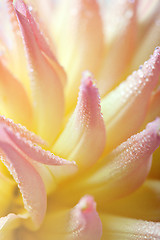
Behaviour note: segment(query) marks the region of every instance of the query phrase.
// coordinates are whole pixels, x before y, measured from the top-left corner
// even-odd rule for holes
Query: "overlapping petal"
[[[124,1],[119,0],[117,1],[110,2],[110,7],[108,13],[108,20],[106,24],[107,30],[106,37],[108,41],[108,48],[101,66],[98,76],[98,87],[100,91],[101,96],[105,95],[119,82],[123,79],[127,71],[134,52],[136,46],[137,30],[136,16],[137,8],[137,0],[133,1],[124,0]],[[108,7],[106,10],[107,11]]]
[[[160,86],[152,95],[149,107],[146,115],[145,120],[143,124],[144,125],[149,122],[154,120],[157,116],[160,116],[160,106],[159,108],[160,104]]]
[[[1,1],[0,7],[0,11],[1,21],[3,24],[2,23],[0,29],[0,33],[1,49],[3,58],[2,58],[5,63],[10,70],[13,75],[23,84],[28,94],[30,95],[30,85],[29,78],[26,66],[27,66],[27,62],[26,60],[22,37],[21,36],[16,16],[12,2],[12,0],[3,0],[5,1]]]
[[[93,82],[94,80],[91,74],[87,72],[85,72],[81,83],[78,101],[76,108],[69,121],[67,125],[53,147],[53,152],[57,155],[69,160],[75,160],[80,168],[85,168],[90,166],[94,164],[99,158],[103,151],[105,144],[106,138],[105,127],[103,119],[101,112],[99,96],[98,90]],[[97,148],[93,149],[93,146],[96,141]]]
[[[99,209],[100,211],[116,215],[117,216],[123,216],[137,219],[141,219],[151,221],[160,221],[160,200],[159,202],[160,196],[160,181],[158,180],[153,180],[147,179],[144,183],[140,188],[130,195],[108,204],[99,205]]]
[[[107,129],[107,133],[109,141],[107,143],[106,151],[112,150],[114,148],[119,144],[124,141],[133,134],[137,132],[141,126],[145,118],[150,100],[152,92],[158,83],[158,79],[160,74],[160,48],[157,48],[154,52],[150,59],[141,66],[139,70],[135,72],[130,76],[114,90],[105,97],[102,101],[102,112],[104,117],[104,121]]]
[[[83,71],[88,70],[96,74],[103,52],[103,40],[102,21],[98,4],[97,0],[89,1],[91,0],[71,0],[67,1],[64,1],[63,4],[60,4],[59,15],[56,20],[56,26],[58,26],[58,30],[56,40],[56,44],[60,61],[62,63],[66,70],[68,78],[68,82],[66,92],[66,97],[67,111],[73,110],[73,107],[75,107],[78,94],[78,89],[80,84],[81,74]]]
[[[160,144],[160,136],[159,132],[160,126],[160,119],[156,119],[156,120],[148,124],[145,130],[133,136],[119,146],[105,158],[99,163],[99,166],[97,166],[81,178],[79,182],[73,183],[68,186],[68,191],[74,192],[72,199],[76,198],[80,194],[88,193],[93,195],[98,203],[99,204],[106,204],[106,201],[111,201],[111,200],[123,197],[131,193],[141,186],[141,185],[145,180],[149,172],[151,166],[152,160],[152,154]]]
[[[125,240],[123,239],[132,240],[139,240],[144,239],[148,240],[153,239],[159,239],[160,237],[160,223],[158,222],[145,221],[134,219],[125,218],[121,217],[117,217],[112,215],[101,215],[101,219],[103,224],[103,233],[102,240]]]
[[[61,125],[64,112],[64,100],[62,83],[51,65],[41,52],[39,46],[36,41],[35,37],[29,22],[28,23],[28,19],[17,10],[15,10],[19,21],[20,27],[24,41],[25,46],[28,59],[29,70],[31,81],[31,86],[33,102],[34,113],[35,125],[35,130],[37,134],[38,134],[51,144],[57,135],[59,131]]]
[[[160,239],[160,223],[150,221],[159,221],[160,208],[159,199],[160,174],[158,170],[160,166],[160,118],[156,118],[160,113],[159,107],[160,95],[158,84],[160,72],[160,47],[156,48],[149,60],[121,84],[117,86],[134,69],[149,57],[152,47],[159,44],[159,33],[160,4],[159,0],[125,0],[109,1],[93,0],[40,1],[24,0],[5,0],[0,2],[0,19],[2,23],[0,27],[0,99],[0,111],[5,117],[0,116],[0,186],[1,194],[0,201],[1,207],[0,216],[0,239],[5,240],[42,240],[47,239],[68,240],[131,239]],[[102,100],[101,106],[98,90],[90,71],[96,76]],[[12,117],[15,122],[23,124],[41,137],[39,137],[6,117]],[[79,84],[80,88],[77,105],[75,109],[76,102]],[[98,204],[99,218],[93,196]],[[86,70],[84,75],[80,86],[81,73]],[[64,99],[66,103],[66,113],[64,107]],[[57,59],[61,62],[65,69],[60,65]],[[106,129],[108,133],[106,145]],[[115,216],[109,214],[121,215],[121,217]],[[64,112],[66,116],[63,122]],[[66,72],[68,79],[66,83]]]
[[[0,61],[0,97],[1,101],[0,106],[0,112],[7,117],[11,118],[12,119],[16,122],[20,123],[26,126],[30,129],[32,129],[33,120],[32,117],[33,117],[32,112],[32,107],[28,96],[23,86],[7,69]]]
[[[23,217],[16,215],[12,213],[8,214],[7,216],[3,217],[0,218],[0,239],[3,240],[13,240],[14,236],[15,236],[15,232],[14,232],[17,227],[20,226],[21,221],[21,217],[22,219]]]
[[[54,213],[49,212],[39,232],[35,233],[36,234],[32,233],[31,236],[33,236],[37,239],[42,240],[45,238],[48,240],[52,240],[53,238],[59,240],[98,240],[101,238],[102,232],[102,226],[101,221],[96,210],[96,204],[93,199],[92,197],[87,195],[83,197],[75,207],[71,209],[62,209],[58,211],[52,212]],[[25,231],[24,234],[25,236]]]
[[[47,39],[44,35],[44,34],[39,27],[40,27],[34,19],[33,13],[35,15],[32,9],[30,12],[27,6],[23,1],[24,0],[16,0],[15,2],[14,0],[14,5],[18,11],[24,15],[28,20],[31,28],[35,37],[35,39],[39,47],[44,54],[44,56],[48,57],[48,59],[52,65],[55,71],[64,85],[66,82],[66,75],[63,69],[58,62],[52,50],[51,51],[51,47],[47,41]]]
[[[11,202],[12,204],[12,197],[14,194],[15,186],[15,182],[11,179],[10,179],[4,175],[5,174],[0,173],[0,193],[1,191],[0,198],[0,207],[1,205],[0,212],[0,217],[5,215],[8,211],[8,207],[9,209]]]
[[[150,1],[148,0],[142,0],[138,2],[138,25],[139,31],[138,38],[138,42],[141,43],[142,41],[146,36],[149,31],[153,26],[155,22],[157,17],[159,14],[160,2],[157,0]]]
[[[155,47],[159,46],[160,38],[160,27],[159,29],[160,16],[159,7],[160,9],[159,1],[155,0],[154,1],[150,1],[146,0],[148,1],[140,1],[143,2],[142,6],[144,5],[148,5],[147,9],[149,13],[146,15],[150,15],[146,17],[145,11],[142,7],[143,11],[140,11],[140,23],[139,32],[138,36],[139,36],[137,43],[137,49],[134,56],[132,60],[132,63],[130,69],[131,72],[137,69],[139,65],[146,61],[149,57],[151,53],[154,49]]]
[[[39,168],[34,165],[33,161],[40,163],[52,165],[59,165],[68,164],[73,164],[64,160],[63,160],[44,150],[34,142],[41,141],[33,135],[28,131],[1,116],[0,121],[0,145],[1,159],[15,179],[22,194],[24,205],[27,210],[30,214],[34,222],[38,225],[42,222],[46,211],[46,192],[44,184],[40,175],[38,171],[40,167]],[[41,169],[40,174],[42,170],[43,175],[45,170]],[[54,179],[52,179],[52,184],[54,184]],[[33,142],[31,141],[33,138]]]

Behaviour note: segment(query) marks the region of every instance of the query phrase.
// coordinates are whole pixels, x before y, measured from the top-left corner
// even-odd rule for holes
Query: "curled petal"
[[[70,160],[75,160],[79,166],[84,168],[93,165],[98,159],[102,153],[105,145],[105,140],[106,136],[105,132],[105,128],[101,112],[99,96],[98,90],[94,84],[93,79],[90,73],[85,72],[81,83],[78,101],[76,108],[68,123],[66,127],[55,144],[53,148],[53,152],[58,155]],[[94,148],[95,142],[96,144],[96,148]]]
[[[33,14],[33,9],[31,13],[31,10],[30,12],[27,6],[23,1],[24,0],[15,0],[14,3],[15,8],[23,15],[28,19],[29,23],[35,37],[35,39],[39,47],[44,54],[44,55],[48,57],[49,60],[57,74],[60,78],[63,84],[64,83],[66,82],[66,75],[63,69],[59,64],[50,47],[44,35],[40,29],[39,30],[39,25],[36,23],[32,14]]]
[[[78,89],[80,84],[81,74],[83,71],[88,70],[96,74],[99,65],[99,61],[102,57],[103,51],[103,38],[102,21],[100,12],[98,2],[97,0],[70,0],[68,1],[64,1],[63,4],[58,4],[60,5],[59,14],[60,18],[57,19],[56,24],[58,27],[59,32],[57,34],[57,44],[58,54],[60,61],[65,68],[67,73],[68,79],[68,84],[66,90],[67,111],[71,110],[75,107],[78,94]]]
[[[110,239],[119,240],[123,240],[125,239],[130,240],[137,239],[135,240],[148,239],[146,240],[153,239],[159,239],[160,237],[160,223],[158,222],[145,221],[141,220],[126,218],[121,217],[117,217],[110,215],[106,215],[102,214],[101,217],[102,222],[103,226],[103,233],[102,240],[112,240]]]
[[[123,197],[131,193],[141,186],[148,174],[151,166],[152,158],[152,154],[160,144],[160,120],[158,117],[156,120],[148,124],[145,130],[133,136],[119,146],[105,158],[99,163],[99,166],[95,166],[95,169],[88,173],[77,183],[70,186],[70,191],[76,191],[76,196],[77,192],[87,192],[95,196],[96,200],[98,200],[101,205],[104,200],[108,201],[122,197]]]
[[[54,236],[54,238],[60,240],[94,240],[98,240],[101,238],[102,232],[102,226],[101,221],[96,210],[96,204],[91,196],[84,196],[74,208],[69,210],[54,211],[54,213],[48,213],[44,222],[44,223],[39,231],[36,235],[37,239],[41,240],[45,238],[49,239],[47,240],[52,240]]]
[[[15,10],[19,21],[20,27],[24,41],[25,46],[28,59],[29,70],[31,79],[32,87],[31,85],[32,91],[33,105],[34,109],[35,125],[36,132],[43,138],[50,143],[52,143],[57,135],[62,121],[64,110],[64,101],[63,90],[61,82],[57,76],[56,72],[54,70],[45,57],[43,56],[37,43],[33,32],[27,18],[19,12],[20,11]]]
[[[25,138],[21,138],[19,135],[19,133],[15,134],[12,130],[6,128],[5,131],[14,144],[16,144],[20,150],[24,153],[30,158],[40,163],[42,163],[48,165],[62,165],[64,164],[69,165],[73,164],[74,166],[74,162],[72,163],[59,157],[54,155],[54,154],[49,151],[47,151],[43,150],[40,146],[37,145],[32,143],[31,141],[27,141]]]
[[[46,145],[46,142],[44,141],[39,137],[32,132],[28,131],[25,127],[19,124],[15,124],[11,119],[8,119],[3,116],[0,116],[0,125],[7,125],[5,126],[12,129],[12,130],[15,134],[18,133],[19,137],[24,138],[29,141],[33,142],[35,144]]]
[[[139,70],[135,72],[130,76],[128,77],[126,81],[122,83],[114,90],[105,97],[102,101],[102,111],[104,118],[104,120],[107,130],[108,139],[106,151],[112,150],[114,148],[119,144],[124,141],[133,134],[138,131],[145,118],[147,111],[148,106],[151,96],[153,90],[158,82],[158,78],[160,74],[160,48],[157,48],[154,52],[153,56],[146,62],[141,66]]]
[[[13,119],[15,121],[25,125],[26,126],[31,129],[33,121],[32,120],[32,107],[26,92],[22,84],[6,69],[4,65],[0,62],[0,74],[1,72],[0,79],[0,96],[1,100],[0,107],[1,114],[3,114],[8,117]]]
[[[17,183],[22,195],[25,208],[29,212],[32,219],[35,224],[35,226],[39,226],[42,222],[45,215],[46,209],[46,193],[44,185],[40,176],[33,166],[29,163],[23,154],[21,153],[15,148],[7,143],[6,143],[1,140],[0,143],[0,149],[1,158],[3,162],[6,166],[14,178]]]
[[[49,151],[43,150],[39,145],[38,147],[37,143],[42,143],[38,137],[34,134],[28,131],[19,124],[20,125],[18,125],[14,123],[10,120],[0,116],[0,123],[1,135],[2,141],[10,143],[15,145],[29,158],[40,163],[42,163],[48,165],[61,165],[65,164],[68,165],[72,165],[76,167],[75,164],[68,161],[60,158],[56,156]],[[2,137],[4,133],[5,138],[2,138]]]
[[[34,134],[33,135],[28,131],[1,116],[0,121],[0,145],[1,159],[12,175],[17,183],[22,194],[23,199],[25,207],[30,214],[32,218],[36,225],[40,225],[45,215],[46,207],[46,193],[44,184],[42,178],[45,178],[46,173],[47,169],[43,169],[43,165],[41,166],[36,164],[44,164],[59,165],[66,164],[73,165],[73,164],[57,157],[48,152],[44,150],[36,144],[37,140]],[[49,184],[54,184],[54,179],[50,179],[49,175],[48,177],[44,182],[52,182]],[[33,160],[37,162],[35,164]]]
[[[108,25],[107,32],[107,38],[110,43],[108,47],[108,50],[106,54],[102,63],[101,69],[98,75],[98,87],[100,91],[101,96],[103,96],[117,84],[121,80],[128,69],[129,64],[132,58],[136,45],[137,26],[136,21],[137,1],[131,1],[125,0],[123,1],[119,0],[114,2],[110,2],[111,8],[109,12],[111,13],[108,18],[108,24],[106,23],[107,27]]]

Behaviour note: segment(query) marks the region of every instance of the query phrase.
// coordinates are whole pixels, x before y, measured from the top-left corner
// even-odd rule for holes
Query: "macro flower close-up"
[[[0,154],[0,240],[156,240],[160,239],[160,46],[160,0],[32,0],[0,0]]]

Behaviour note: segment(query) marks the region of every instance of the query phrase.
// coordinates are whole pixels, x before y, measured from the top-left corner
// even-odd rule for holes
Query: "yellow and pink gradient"
[[[119,0],[109,1],[87,0],[62,0],[58,2],[50,0],[33,0],[5,0],[0,2],[0,108],[0,240],[101,240],[109,240],[160,239],[160,205],[159,201],[160,191],[160,83],[160,46],[160,33],[159,29],[160,15],[160,0]]]

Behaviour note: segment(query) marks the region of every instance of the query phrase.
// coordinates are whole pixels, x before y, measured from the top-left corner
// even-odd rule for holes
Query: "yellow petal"
[[[160,203],[159,199],[160,193],[160,181],[156,180],[152,180],[148,179],[144,183],[140,188],[130,195],[124,198],[118,200],[111,203],[105,204],[105,199],[103,204],[99,204],[99,211],[101,211],[112,214],[128,217],[146,220],[156,221],[160,221]]]
[[[159,11],[158,16],[157,15],[155,20],[154,18],[152,24],[150,27],[148,26],[145,27],[149,29],[148,30],[141,40],[139,44],[139,46],[132,61],[131,68],[130,66],[130,71],[136,70],[139,66],[141,64],[147,60],[152,52],[153,52],[155,47],[159,46],[160,40],[160,30],[159,26],[160,18],[160,7],[158,6],[157,10]],[[143,34],[143,30],[141,29],[139,29],[139,34],[140,36]],[[155,16],[153,12],[153,14],[153,19]]]
[[[78,94],[78,89],[80,84],[81,74],[83,71],[88,70],[96,74],[102,54],[103,48],[103,41],[102,22],[99,8],[97,0],[70,0],[69,1],[65,1],[60,5],[59,14],[61,19],[57,18],[56,24],[59,30],[57,38],[57,42],[58,56],[67,73],[68,77],[68,83],[66,91],[67,111],[71,110],[75,107]]]
[[[112,38],[109,48],[103,61],[101,67],[101,69],[98,75],[98,87],[100,91],[101,96],[103,96],[115,85],[123,78],[125,74],[133,55],[136,45],[136,40],[137,30],[136,19],[137,1],[130,1],[126,0],[122,1],[120,0],[118,1],[110,2],[111,8],[109,11],[111,14],[109,15],[108,22],[105,23],[108,27],[108,31],[107,33],[108,38]]]
[[[79,179],[79,181],[71,182],[68,184],[64,192],[72,192],[72,196],[68,195],[66,199],[70,199],[70,201],[74,201],[79,195],[88,193],[94,196],[96,200],[99,204],[104,204],[104,201],[110,201],[126,196],[134,191],[142,185],[146,178],[148,174],[151,167],[152,159],[152,154],[160,144],[160,136],[159,132],[160,126],[160,119],[157,118],[156,120],[148,124],[145,130],[133,136],[119,146],[112,152],[99,162],[99,164],[93,168]]]
[[[72,161],[73,159],[77,163],[80,168],[87,168],[95,163],[99,158],[103,151],[105,144],[106,137],[104,124],[103,119],[101,112],[99,96],[98,90],[94,84],[91,74],[85,72],[82,81],[80,88],[79,96],[77,106],[66,127],[58,139],[53,147],[53,151],[55,154]]]
[[[8,214],[7,216],[3,217],[0,218],[0,239],[3,240],[13,240],[15,235],[14,234],[14,230],[19,226],[21,221],[21,217],[12,213]]]
[[[26,233],[31,236],[36,240],[45,240],[43,239],[51,240],[55,239],[56,240],[98,240],[101,238],[102,232],[102,227],[100,219],[96,210],[96,204],[91,196],[84,196],[74,208],[70,209],[64,208],[60,210],[56,210],[53,212],[48,212],[48,213],[44,222],[40,229],[36,232],[34,233],[28,232],[24,230],[21,234],[22,238],[26,236]],[[27,240],[31,239],[27,238]]]
[[[33,10],[31,11],[30,12],[27,6],[23,1],[24,0],[15,0],[14,3],[14,5],[18,11],[22,13],[28,20],[31,28],[34,34],[35,38],[36,41],[40,49],[43,53],[44,55],[52,65],[55,71],[59,77],[62,83],[65,84],[66,82],[66,75],[63,68],[60,66],[51,48],[51,46],[54,44],[48,43],[47,38],[41,29],[40,30],[41,25],[36,23],[36,15]],[[32,9],[31,5],[30,8]],[[38,5],[39,7],[39,4]],[[46,4],[45,5],[46,7]]]
[[[66,167],[65,171],[75,172],[77,170],[77,166],[72,162],[64,160],[57,156],[56,156],[49,151],[43,150],[38,144],[43,143],[43,140],[42,140],[31,132],[30,132],[25,128],[19,124],[19,125],[16,124],[12,121],[1,116],[0,117],[0,129],[1,133],[0,138],[2,138],[0,144],[0,147],[2,143],[2,151],[3,149],[4,144],[8,143],[8,149],[10,145],[14,148],[15,151],[20,151],[24,157],[24,159],[27,159],[37,170],[42,178],[44,182],[46,189],[48,193],[52,191],[55,187],[55,178],[56,174],[52,174],[49,168],[49,165],[53,165],[60,166],[64,165]],[[3,170],[4,174],[6,173]],[[63,174],[64,176],[67,174]]]
[[[116,146],[124,141],[133,134],[135,134],[139,129],[145,118],[145,117],[151,96],[153,90],[157,84],[160,73],[160,48],[157,48],[154,52],[153,56],[146,62],[141,66],[139,70],[135,72],[130,76],[114,90],[105,97],[102,101],[102,112],[104,117],[104,121],[106,126],[108,139],[107,144],[105,151],[109,151],[115,148]]]
[[[43,56],[39,47],[37,43],[31,27],[26,17],[16,10],[16,13],[19,21],[20,27],[24,40],[28,61],[30,75],[32,86],[32,94],[34,111],[35,123],[35,132],[51,144],[54,140],[58,133],[60,128],[64,112],[64,103],[63,88],[61,82],[56,73],[45,57]]]
[[[18,24],[18,23],[14,9],[12,2],[12,0],[3,0],[5,1],[1,1],[1,4],[0,9],[2,18],[1,21],[4,24],[1,24],[1,33],[0,37],[3,44],[3,53],[5,61],[5,62],[7,66],[15,77],[23,84],[26,90],[30,97],[30,84],[27,69],[27,64],[25,54],[22,37],[21,38],[20,30]]]
[[[7,213],[11,203],[12,202],[14,197],[15,183],[12,179],[10,179],[1,173],[0,174],[0,194],[1,192],[0,197],[0,216],[4,216]]]
[[[146,36],[149,31],[153,26],[155,23],[156,19],[160,12],[160,4],[159,0],[152,0],[154,1],[146,0],[142,0],[137,4],[139,4],[138,9],[138,15],[137,13],[139,31],[138,38],[138,43],[140,44]]]
[[[145,221],[141,220],[126,218],[111,215],[107,215],[103,214],[101,215],[100,216],[102,221],[103,227],[103,233],[102,240],[143,240],[141,239],[149,240],[153,239],[157,240],[160,239],[160,223],[158,222]]]
[[[1,62],[0,64],[0,97],[1,101],[0,106],[0,112],[7,117],[8,117],[14,120],[15,122],[20,123],[24,125],[30,129],[32,129],[33,125],[33,118],[32,107],[26,92],[23,86],[5,67]]]

